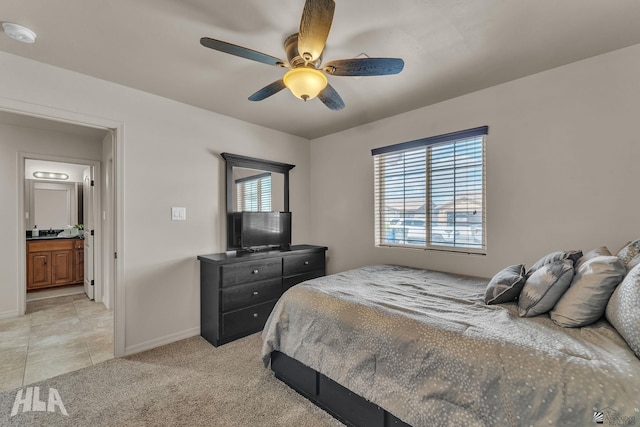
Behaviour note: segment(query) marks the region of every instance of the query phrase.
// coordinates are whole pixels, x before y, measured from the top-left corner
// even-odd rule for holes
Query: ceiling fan
[[[331,26],[335,7],[335,0],[306,0],[300,24],[299,32],[291,35],[283,42],[288,61],[283,60],[257,51],[226,42],[206,37],[199,39],[202,46],[255,61],[289,69],[282,78],[268,85],[251,95],[248,99],[252,101],[260,101],[279,92],[286,87],[297,97],[306,101],[318,97],[330,110],[339,110],[345,107],[341,97],[328,82],[327,75],[336,76],[373,76],[397,74],[402,71],[404,64],[403,59],[393,58],[358,58],[335,60],[321,65],[322,55]]]

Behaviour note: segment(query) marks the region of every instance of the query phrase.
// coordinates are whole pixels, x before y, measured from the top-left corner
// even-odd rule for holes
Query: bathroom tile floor
[[[90,300],[83,294],[28,301],[25,316],[15,318],[0,320],[0,392],[80,369],[113,358],[113,311],[108,309],[102,304]]]

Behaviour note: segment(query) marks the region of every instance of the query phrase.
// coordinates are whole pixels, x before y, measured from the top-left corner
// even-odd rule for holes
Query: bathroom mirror
[[[78,198],[78,189],[76,183],[72,182],[68,183],[56,183],[33,180],[26,180],[25,212],[29,212],[29,217],[27,223],[27,228],[32,229],[37,225],[39,229],[61,229],[68,225],[72,225],[78,223],[79,219]]]
[[[226,165],[226,198],[227,224],[231,224],[230,217],[234,212],[249,211],[289,211],[289,172],[295,165],[254,158],[222,152],[221,156],[225,159]],[[231,229],[227,226],[227,248],[231,239]]]

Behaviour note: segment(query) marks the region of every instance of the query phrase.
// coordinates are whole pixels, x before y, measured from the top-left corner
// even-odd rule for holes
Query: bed
[[[278,377],[347,424],[356,425],[464,426],[519,425],[550,426],[593,425],[598,416],[631,424],[640,416],[640,361],[624,340],[605,319],[583,328],[563,328],[555,325],[547,315],[519,318],[516,303],[485,305],[482,297],[489,280],[391,265],[375,265],[352,270],[308,281],[289,289],[275,306],[264,328],[262,356],[266,367],[270,364]]]

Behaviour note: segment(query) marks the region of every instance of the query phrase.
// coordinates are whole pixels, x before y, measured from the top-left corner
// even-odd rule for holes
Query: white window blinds
[[[375,240],[377,246],[405,246],[471,252],[484,252],[486,248],[485,169],[485,138],[488,131],[487,126],[371,150],[374,158],[375,224]]]
[[[271,212],[271,173],[264,173],[262,174],[246,177],[235,180],[236,189],[237,211],[266,212]]]

